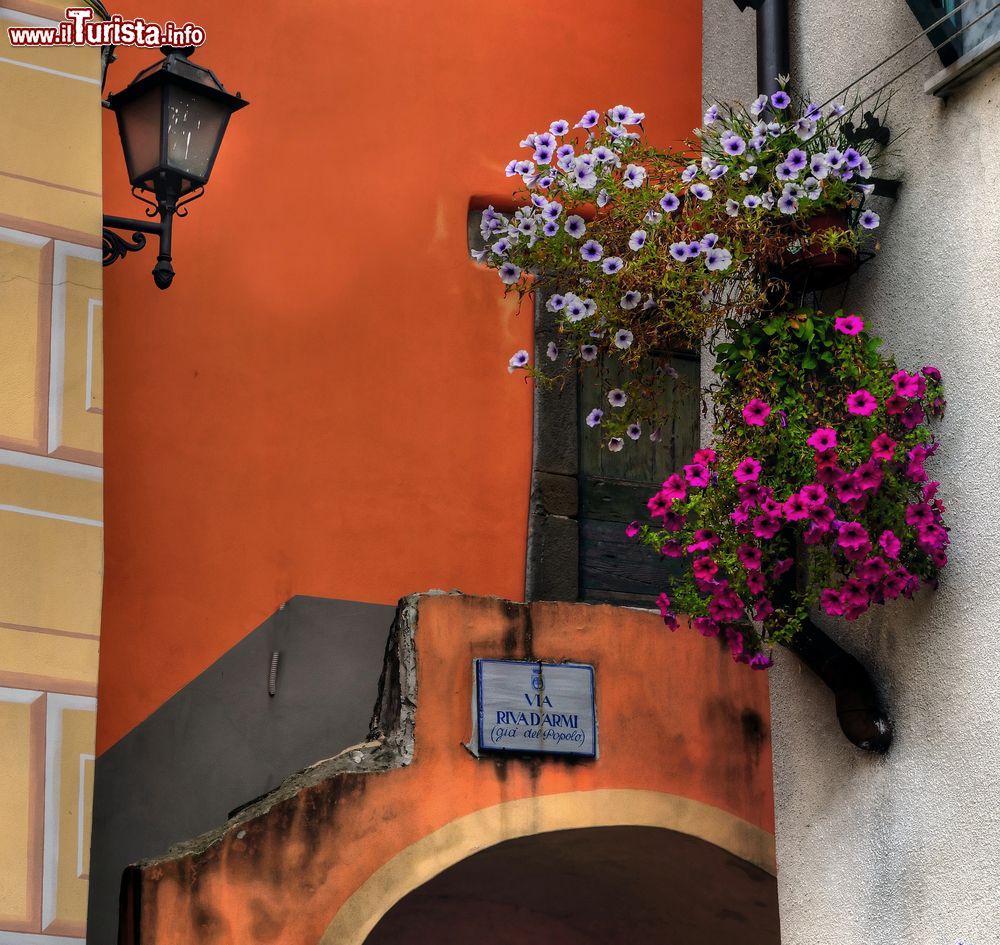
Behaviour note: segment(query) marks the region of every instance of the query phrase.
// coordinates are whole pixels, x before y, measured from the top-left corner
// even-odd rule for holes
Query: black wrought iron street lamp
[[[238,95],[229,94],[211,70],[189,61],[196,47],[178,48],[163,46],[164,58],[140,73],[123,91],[109,95],[106,104],[116,115],[133,195],[148,205],[146,220],[107,215],[103,219],[103,262],[105,266],[145,246],[147,233],[159,236],[159,253],[152,274],[157,287],[165,290],[172,282],[171,238],[173,217],[186,215],[185,205],[201,196],[208,181],[231,114],[249,103]],[[115,233],[115,229],[133,232],[130,241]],[[142,196],[142,191],[153,195],[155,200]]]

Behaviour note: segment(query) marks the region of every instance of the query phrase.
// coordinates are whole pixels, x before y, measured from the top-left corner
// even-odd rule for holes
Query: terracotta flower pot
[[[860,264],[857,252],[849,249],[827,251],[807,245],[798,254],[786,253],[779,276],[797,288],[805,290],[823,290],[843,282],[856,272]],[[847,211],[825,211],[805,220],[803,237],[813,245],[823,233],[830,230],[845,230],[850,227]]]

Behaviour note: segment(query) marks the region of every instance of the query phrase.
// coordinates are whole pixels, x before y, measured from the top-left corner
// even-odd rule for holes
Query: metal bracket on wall
[[[274,697],[276,693],[276,684],[280,655],[279,651],[273,651],[270,659],[268,681],[268,693],[270,697]]]

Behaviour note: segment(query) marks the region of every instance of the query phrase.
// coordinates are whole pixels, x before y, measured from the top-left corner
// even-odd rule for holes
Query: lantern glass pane
[[[153,88],[121,107],[117,112],[120,133],[123,141],[129,179],[136,186],[146,185],[150,190],[155,171],[160,165],[161,105],[161,89]]]
[[[208,179],[230,112],[228,105],[186,88],[172,87],[168,93],[167,106],[166,149],[167,165],[184,178],[194,178],[196,185]]]

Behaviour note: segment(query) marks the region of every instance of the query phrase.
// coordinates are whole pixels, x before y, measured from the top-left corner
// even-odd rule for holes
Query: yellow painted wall
[[[11,48],[6,27],[61,20],[65,4],[48,0],[0,0],[0,483],[0,943],[83,940],[86,918],[103,543],[102,476],[103,357],[102,343],[100,50],[62,47],[47,49]]]

